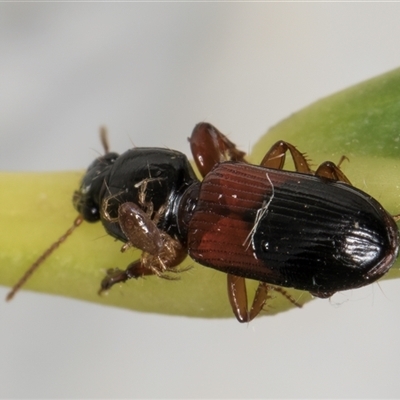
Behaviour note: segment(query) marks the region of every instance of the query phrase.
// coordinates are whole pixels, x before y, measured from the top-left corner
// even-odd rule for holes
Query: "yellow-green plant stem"
[[[317,102],[291,116],[274,127],[258,142],[249,160],[257,164],[275,140],[283,139],[296,145],[300,151],[306,152],[314,167],[326,160],[337,162],[343,154],[351,160],[343,164],[342,169],[354,185],[372,195],[392,214],[400,213],[400,186],[399,182],[400,154],[400,68]],[[188,258],[182,267],[191,266],[190,270],[181,274],[179,280],[173,281],[152,277],[131,281],[115,287],[106,295],[98,296],[99,284],[108,268],[123,268],[138,257],[140,253],[134,250],[121,254],[119,250],[122,245],[105,234],[100,223],[95,224],[83,223],[54,254],[50,256],[23,288],[66,296],[140,311],[197,317],[227,317],[232,315],[227,297],[225,274],[196,264]],[[83,172],[66,172],[62,173],[0,173],[0,220],[1,224],[0,285],[13,286],[33,261],[71,226],[77,214],[71,205],[72,192],[78,187]],[[268,309],[269,315],[294,307],[279,294],[272,294]],[[303,303],[311,298],[307,293],[290,290],[290,294]],[[397,263],[386,277],[392,278],[400,275]],[[250,282],[249,293],[254,293],[257,282]]]
[[[188,258],[182,266],[192,266],[191,269],[181,274],[179,280],[173,281],[152,277],[134,280],[113,288],[108,294],[101,296],[97,294],[102,279],[107,269],[116,267],[123,268],[139,257],[140,252],[134,250],[121,254],[121,244],[106,234],[100,223],[90,224],[85,222],[45,261],[24,287],[37,291],[50,293],[143,311],[179,315],[213,317],[226,317],[232,315],[227,298],[225,274],[197,265]],[[78,213],[72,207],[71,199],[73,191],[78,187],[83,172],[63,172],[59,173],[0,173],[0,183],[8,190],[0,192],[0,219],[3,227],[2,248],[0,255],[0,282],[7,286],[14,285],[33,261],[71,226]],[[281,299],[284,303],[278,308],[288,308],[292,304]]]

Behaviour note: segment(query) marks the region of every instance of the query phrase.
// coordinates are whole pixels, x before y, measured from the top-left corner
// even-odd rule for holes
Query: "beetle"
[[[109,269],[101,284],[99,293],[110,289],[114,284],[147,275],[169,278],[171,273],[180,272],[179,265],[187,255],[200,264],[227,273],[229,300],[234,314],[239,322],[249,322],[261,312],[272,290],[277,290],[295,304],[298,303],[282,288],[293,288],[307,291],[316,297],[327,298],[339,291],[362,287],[378,280],[389,270],[397,258],[399,249],[399,233],[396,222],[400,217],[390,215],[375,199],[353,186],[340,169],[340,163],[324,162],[313,172],[305,156],[290,143],[279,141],[272,146],[258,166],[246,163],[243,153],[223,134],[209,123],[199,123],[195,127],[189,140],[194,160],[204,180],[199,182],[186,156],[178,151],[160,148],[133,148],[121,155],[109,151],[104,130],[101,135],[105,154],[99,157],[89,166],[79,189],[73,194],[73,205],[79,214],[72,227],[35,262],[7,296],[9,300],[32,273],[83,221],[94,222],[101,221],[107,233],[123,243],[121,252],[133,247],[143,250],[140,259],[129,264],[125,270]],[[260,281],[252,305],[248,307],[245,278]],[[291,155],[296,171],[283,170],[287,152]]]

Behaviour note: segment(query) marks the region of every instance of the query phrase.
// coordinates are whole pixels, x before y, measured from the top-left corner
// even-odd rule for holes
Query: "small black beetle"
[[[277,142],[267,153],[259,166],[246,164],[243,153],[211,124],[201,123],[195,127],[189,142],[198,168],[204,178],[202,182],[197,179],[187,158],[180,152],[159,148],[133,148],[121,155],[109,152],[103,131],[103,143],[107,154],[96,159],[89,167],[78,191],[74,194],[73,203],[79,214],[72,227],[36,261],[8,296],[9,300],[32,273],[72,232],[84,220],[91,222],[101,220],[108,234],[123,242],[122,251],[135,246],[143,251],[141,258],[128,266],[126,270],[110,269],[101,284],[100,293],[117,283],[147,275],[169,278],[168,272],[180,272],[178,266],[187,254],[198,263],[228,273],[228,293],[233,312],[240,322],[250,321],[262,310],[271,289],[279,291],[291,301],[297,303],[280,287],[289,287],[308,291],[315,296],[323,298],[329,297],[338,291],[362,287],[376,281],[388,271],[397,258],[399,247],[399,232],[395,222],[400,218],[389,215],[378,202],[365,193],[351,186],[350,182],[337,166],[331,162],[325,162],[313,173],[306,159],[293,145],[283,141]],[[245,278],[260,281],[252,306],[248,309]],[[287,150],[291,153],[297,172],[283,171]]]

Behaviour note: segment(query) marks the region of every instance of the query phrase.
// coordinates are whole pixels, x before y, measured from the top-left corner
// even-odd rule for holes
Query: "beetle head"
[[[100,192],[102,188],[106,174],[119,155],[115,153],[110,152],[96,159],[88,168],[83,178],[79,190],[75,191],[73,197],[73,204],[75,208],[83,218],[85,220],[89,222],[97,222],[100,218],[100,209],[99,202]]]

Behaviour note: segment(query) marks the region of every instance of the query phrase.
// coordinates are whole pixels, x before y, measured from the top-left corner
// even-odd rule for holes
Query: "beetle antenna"
[[[64,242],[83,221],[83,216],[79,215],[74,221],[73,225],[55,242],[47,249],[42,254],[28,269],[20,279],[13,287],[6,297],[6,301],[10,301],[19,290],[26,282],[40,265]]]
[[[108,154],[109,152],[109,144],[107,130],[105,126],[101,126],[100,129],[100,138],[105,154]]]

